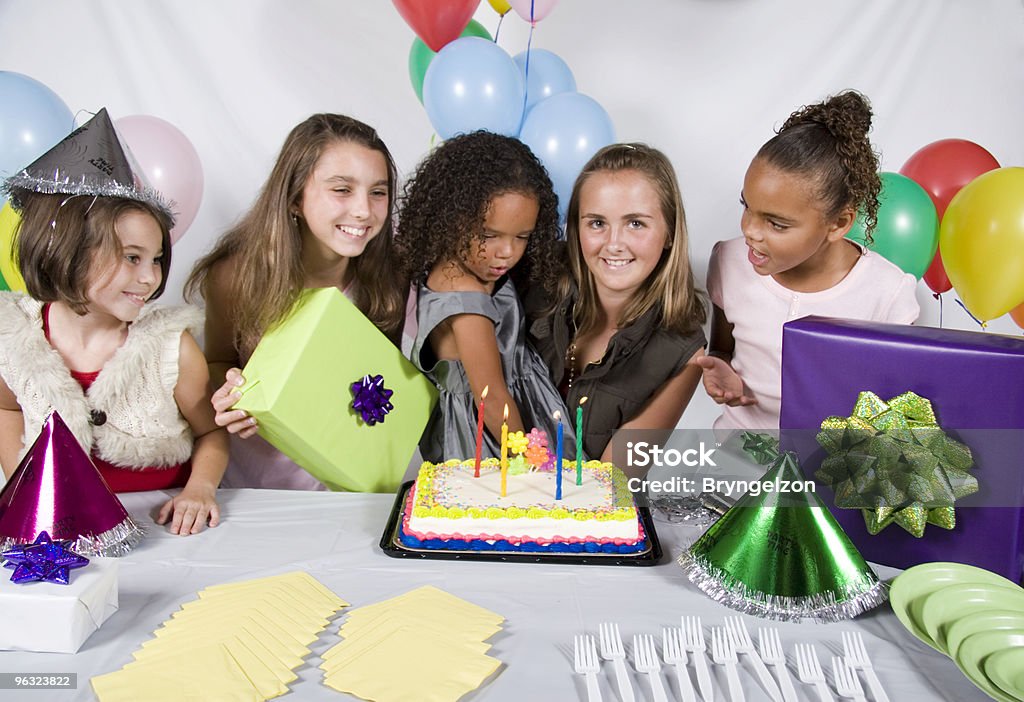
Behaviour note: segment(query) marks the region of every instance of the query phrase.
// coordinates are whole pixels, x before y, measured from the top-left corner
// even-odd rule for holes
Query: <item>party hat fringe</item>
[[[81,535],[71,542],[70,549],[76,553],[85,556],[118,557],[126,555],[141,541],[145,534],[145,530],[134,522],[129,516],[113,527],[99,534],[91,535]],[[11,537],[1,537],[0,542],[0,551],[4,551],[12,547],[27,543],[32,543],[32,539]]]
[[[823,622],[837,622],[851,619],[885,602],[888,598],[888,587],[872,575],[864,574],[841,592],[827,591],[808,596],[792,597],[773,595],[752,589],[726,571],[712,564],[708,559],[685,552],[677,558],[679,564],[692,582],[712,599],[730,608],[753,616],[784,621],[799,621],[805,619],[813,619]]]

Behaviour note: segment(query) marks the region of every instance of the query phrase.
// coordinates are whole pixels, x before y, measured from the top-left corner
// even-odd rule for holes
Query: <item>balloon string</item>
[[[530,60],[532,41],[532,37],[536,23],[534,20],[534,0],[531,0],[531,10],[530,15],[531,21],[528,39],[524,72],[524,88],[523,111],[523,119],[525,120],[526,107],[528,103],[528,84]]]
[[[933,293],[933,297],[939,302],[939,328],[943,328],[943,302],[941,294],[937,293]]]
[[[982,329],[987,329],[987,323],[983,322],[973,315],[959,299],[955,299],[955,301],[976,323],[980,325]]]
[[[500,33],[500,30],[506,13],[499,16],[499,20],[494,36],[494,43],[497,44]]]

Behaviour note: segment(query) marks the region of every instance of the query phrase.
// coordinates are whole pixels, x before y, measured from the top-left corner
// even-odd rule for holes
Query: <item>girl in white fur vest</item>
[[[16,235],[18,262],[28,293],[0,292],[0,463],[9,478],[52,410],[57,410],[115,492],[184,487],[161,507],[156,523],[168,523],[171,533],[189,535],[220,522],[216,492],[227,463],[227,435],[214,423],[205,358],[190,332],[202,323],[202,313],[193,307],[155,308],[145,305],[163,292],[171,257],[170,213],[148,201],[103,195],[32,194],[21,197],[22,218]]]

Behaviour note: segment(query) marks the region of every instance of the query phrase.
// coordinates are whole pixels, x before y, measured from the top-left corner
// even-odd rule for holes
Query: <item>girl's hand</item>
[[[216,487],[191,485],[191,480],[179,494],[166,502],[162,507],[156,519],[156,524],[164,524],[171,518],[169,529],[170,533],[185,536],[201,532],[209,519],[209,527],[216,527],[219,523],[219,510],[215,499]]]
[[[217,425],[226,428],[229,433],[236,434],[241,438],[247,438],[258,432],[258,427],[255,418],[250,417],[246,411],[229,409],[241,398],[241,394],[236,389],[245,383],[239,368],[232,368],[226,373],[224,385],[212,394],[211,402],[216,413],[214,420]]]
[[[702,380],[707,393],[716,403],[731,406],[746,406],[756,404],[756,399],[749,392],[742,379],[728,363],[719,357],[705,355],[695,360],[703,372]]]

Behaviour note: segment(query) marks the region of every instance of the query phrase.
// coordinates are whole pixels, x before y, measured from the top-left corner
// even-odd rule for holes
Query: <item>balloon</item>
[[[526,86],[526,110],[528,111],[539,101],[559,93],[576,91],[575,79],[567,63],[553,52],[542,49],[533,49],[518,54],[513,58],[520,70]]]
[[[980,175],[959,191],[949,203],[940,228],[940,246],[947,273],[967,309],[980,320],[986,321],[999,317],[1020,305],[1024,298],[1024,173],[1024,167],[1004,167]]]
[[[554,7],[558,4],[558,0],[508,0],[508,4],[512,7],[521,18],[534,24],[544,19]]]
[[[510,4],[505,0],[487,0],[491,6],[499,15],[503,17],[511,8]]]
[[[910,178],[922,186],[933,200],[940,220],[953,196],[964,186],[980,174],[999,167],[997,160],[984,148],[972,142],[961,139],[943,139],[924,146],[913,154],[900,170],[901,174]],[[924,276],[924,281],[936,294],[948,291],[952,286],[946,273],[940,253],[937,253]]]
[[[942,217],[952,197],[964,186],[983,173],[1000,167],[998,161],[984,148],[972,142],[961,139],[944,139],[929,144],[912,154],[900,170],[901,174],[912,179],[924,188],[934,202],[938,216]]]
[[[424,44],[422,40],[418,38],[413,41],[409,54],[408,64],[411,83],[420,102],[423,103],[423,85],[425,74],[436,53]],[[462,32],[460,37],[467,37],[474,36],[493,41],[492,37],[485,27],[475,20],[471,20]]]
[[[923,188],[910,179],[897,173],[883,172],[879,174],[882,182],[876,226],[872,234],[873,241],[868,247],[897,265],[904,271],[920,279],[934,258],[938,242],[938,218],[933,204]],[[866,238],[862,217],[859,215],[846,237],[864,245]]]
[[[12,175],[31,163],[69,134],[75,127],[73,115],[65,103],[50,88],[30,77],[16,72],[0,71],[0,179]]]
[[[522,119],[524,104],[524,85],[518,69],[511,57],[495,43],[475,36],[455,40],[441,50],[427,70],[423,85],[424,107],[434,128],[443,139],[462,133],[482,129],[509,136],[516,136]]]
[[[574,183],[587,161],[601,148],[615,141],[614,127],[608,114],[598,102],[583,94],[573,92],[556,94],[539,102],[526,116],[519,137],[540,159],[548,171],[558,197],[560,214],[564,219]]]
[[[0,210],[0,272],[6,284],[6,289],[21,291],[26,289],[24,281],[18,268],[13,259],[12,244],[15,230],[20,220],[19,216],[8,201]]]
[[[1024,302],[1022,304],[1011,310],[1009,314],[1015,323],[1024,330]]]
[[[196,216],[202,199],[204,179],[201,162],[193,145],[179,129],[165,120],[149,115],[131,115],[115,120],[114,125],[121,139],[131,152],[149,185],[173,202],[172,207],[176,215],[176,223],[171,232],[171,243],[176,242],[187,230]]]
[[[933,292],[941,294],[952,289],[952,284],[949,279],[942,260],[941,251],[937,250],[933,259],[923,277],[924,281]]]
[[[435,52],[439,51],[446,45],[459,37],[468,24],[479,4],[480,0],[392,0],[402,17],[424,43]]]

